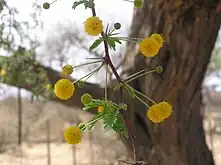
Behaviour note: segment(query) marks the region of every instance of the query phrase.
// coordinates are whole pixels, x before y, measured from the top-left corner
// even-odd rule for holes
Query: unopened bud
[[[163,71],[163,67],[161,66],[157,66],[156,69],[157,74],[158,73],[162,73]]]
[[[44,10],[45,9],[49,9],[50,8],[50,4],[47,2],[46,1],[43,5]]]

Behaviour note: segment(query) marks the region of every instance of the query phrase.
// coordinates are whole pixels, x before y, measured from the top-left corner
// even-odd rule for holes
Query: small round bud
[[[121,24],[119,23],[115,23],[114,26],[115,29],[118,30],[121,28]]]
[[[79,88],[83,88],[84,86],[84,82],[83,81],[79,81],[78,80],[77,85]]]
[[[81,96],[81,100],[82,104],[87,105],[85,104],[89,104],[92,100],[92,96],[90,94],[86,93]]]
[[[62,75],[66,76],[70,75],[73,71],[73,69],[72,65],[65,65],[64,67],[63,65],[62,72],[61,71]]]
[[[157,66],[156,69],[157,74],[158,73],[162,73],[163,71],[163,67],[161,66]]]
[[[127,104],[122,103],[120,106],[122,108],[120,109],[127,110]]]
[[[44,10],[45,9],[49,9],[50,8],[50,4],[47,2],[46,1],[43,5]]]
[[[143,5],[143,0],[134,0],[134,6],[137,8],[141,8]]]
[[[85,130],[85,127],[84,129],[85,125],[84,123],[80,123],[78,126],[81,130]]]

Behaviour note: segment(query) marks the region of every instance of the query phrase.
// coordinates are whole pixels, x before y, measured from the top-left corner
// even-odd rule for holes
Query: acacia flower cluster
[[[70,80],[66,79],[59,79],[61,80],[57,81],[54,87],[54,92],[55,94],[59,99],[66,100],[72,97],[73,93],[74,95],[75,87],[74,85]]]
[[[94,17],[90,17],[85,21],[84,26],[85,32],[89,34],[89,35],[96,36],[100,34],[103,30],[103,26],[102,21],[96,16],[92,16]]]
[[[64,138],[67,143],[72,144],[77,144],[81,142],[82,136],[82,132],[80,128],[76,126],[70,126],[72,127],[67,127],[69,128],[65,129],[64,134]]]
[[[62,100],[66,100],[71,98],[75,91],[75,85],[81,89],[86,81],[103,67],[106,66],[106,75],[108,66],[110,68],[118,81],[118,84],[114,87],[114,91],[120,90],[124,89],[133,99],[136,99],[143,103],[147,110],[146,114],[150,121],[154,123],[161,123],[171,116],[172,112],[172,106],[168,102],[164,101],[157,103],[144,94],[131,87],[128,83],[143,76],[154,72],[159,74],[163,72],[163,66],[158,66],[151,71],[146,68],[131,75],[124,79],[121,78],[113,64],[110,57],[109,50],[110,49],[116,50],[116,45],[122,43],[122,41],[131,42],[136,42],[139,46],[139,52],[146,57],[153,57],[158,54],[164,42],[163,36],[161,34],[155,33],[143,39],[126,37],[118,37],[119,32],[115,32],[121,28],[121,23],[115,23],[113,27],[109,27],[109,23],[104,29],[103,21],[96,15],[94,0],[79,0],[74,2],[73,9],[80,5],[84,5],[86,9],[88,8],[92,10],[92,16],[87,18],[84,24],[84,31],[89,35],[97,37],[96,36],[100,35],[89,48],[90,52],[99,46],[102,42],[104,43],[105,55],[101,58],[91,58],[94,60],[77,66],[65,65],[62,69],[61,73],[64,77],[56,82],[54,86],[54,92],[57,97]],[[90,93],[86,93],[81,96],[81,101],[84,107],[83,110],[87,111],[91,109],[97,109],[97,114],[86,124],[81,123],[77,126],[72,126],[66,129],[64,133],[64,137],[67,143],[72,144],[76,144],[81,143],[82,133],[85,129],[90,130],[99,120],[103,120],[104,128],[111,128],[122,136],[127,136],[127,127],[125,124],[124,118],[121,112],[128,109],[127,104],[121,103],[117,104],[107,99],[107,81],[106,83],[104,99],[94,99]],[[73,82],[72,82],[66,77],[73,73],[73,69],[85,65],[95,64],[93,63],[100,63],[99,67],[95,69],[81,78]],[[144,6],[143,0],[125,0],[123,1],[133,2],[135,7],[139,8]],[[43,4],[43,8],[49,9],[51,4],[47,2]],[[151,102],[152,106],[146,103]]]
[[[159,123],[163,121],[169,117],[171,115],[172,111],[172,107],[169,103],[162,101],[164,102],[161,102],[157,104],[155,104],[148,109],[147,114],[148,118],[153,122],[155,123]]]
[[[4,76],[8,73],[7,72],[5,69],[1,69],[0,71],[0,75],[3,76]]]
[[[98,107],[98,112],[101,112],[105,109],[101,106]]]
[[[159,34],[152,34],[150,37],[146,38],[139,43],[139,49],[141,53],[145,56],[150,57],[156,56],[159,52],[160,49],[163,45],[163,37]]]

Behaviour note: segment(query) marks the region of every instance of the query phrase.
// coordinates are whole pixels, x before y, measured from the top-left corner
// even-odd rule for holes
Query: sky
[[[85,10],[84,6],[79,7],[75,10],[72,9],[72,5],[75,0],[58,0],[52,4],[49,10],[42,10],[41,14],[39,19],[43,21],[44,29],[36,28],[36,30],[32,32],[33,36],[35,34],[42,43],[46,38],[52,34],[53,30],[57,23],[61,23],[64,24],[70,21],[78,25],[81,30],[83,34],[83,23],[87,17],[91,16],[91,10]],[[104,24],[111,23],[120,22],[122,25],[121,31],[122,35],[127,35],[131,23],[133,11],[133,4],[129,2],[126,2],[122,0],[95,0],[96,6],[96,11],[98,16],[103,20]],[[17,0],[7,0],[7,3],[12,7],[16,7],[19,12],[17,19],[20,19],[22,21],[31,21],[30,17],[30,13],[33,11],[32,6],[33,0],[22,0],[22,2]],[[212,77],[206,84],[212,85],[215,84],[221,84],[221,79]],[[10,92],[3,96],[13,95],[17,92],[16,88],[11,88]],[[54,0],[38,0],[37,3],[42,4],[45,2],[51,2]],[[56,65],[52,67],[58,71],[60,68]],[[23,92],[23,96],[27,96],[27,92]],[[81,76],[84,72],[79,72]],[[216,88],[221,91],[221,87]],[[92,38],[88,37],[89,41]],[[0,89],[0,93],[2,92]]]
[[[56,2],[52,4],[49,10],[42,10],[41,16],[40,18],[43,22],[45,27],[44,31],[40,32],[41,38],[44,39],[46,35],[45,34],[50,32],[53,28],[53,26],[59,22],[63,22],[71,20],[75,23],[79,24],[79,26],[83,28],[83,23],[87,17],[91,16],[91,12],[89,9],[87,10],[82,6],[77,7],[77,9],[73,11],[72,6],[74,1],[72,0],[57,0]],[[132,3],[121,0],[95,0],[96,6],[96,10],[97,14],[104,22],[104,24],[116,22],[121,22],[122,24],[122,29],[128,28],[130,27],[133,11],[133,5]],[[20,13],[19,15],[20,19],[25,20],[23,19],[28,20],[29,18],[29,14],[27,14],[32,12],[32,4],[33,0],[21,0],[24,2],[12,0],[7,0],[12,6],[16,6],[18,9]],[[42,4],[45,2],[49,2],[54,0],[37,0],[38,4]]]
[[[40,41],[43,42],[49,36],[53,33],[53,29],[58,22],[64,24],[70,21],[74,24],[79,25],[78,29],[82,29],[83,34],[83,22],[91,15],[91,11],[89,9],[87,10],[82,6],[77,7],[76,10],[72,10],[73,0],[58,0],[51,5],[50,9],[46,10],[43,9],[39,18],[37,18],[43,21],[44,27],[43,29],[37,28],[36,31],[32,31],[32,35],[35,34]],[[99,17],[103,20],[104,26],[108,23],[112,24],[116,22],[120,22],[122,26],[120,33],[123,35],[127,35],[130,27],[131,22],[133,13],[133,4],[122,0],[95,0],[96,6],[96,12]],[[18,8],[19,14],[15,19],[22,21],[31,21],[30,13],[34,12],[33,11],[32,6],[33,0],[24,0],[20,1],[14,0],[6,0],[9,6]],[[16,88],[12,87],[5,97],[8,97],[8,95],[13,95],[17,93]],[[37,0],[38,4],[42,4],[45,2],[51,2],[54,0]],[[54,69],[58,70],[62,69],[59,66],[53,65]],[[23,96],[27,96],[27,91],[26,93],[23,89]],[[74,76],[78,77],[78,75],[83,75],[83,72],[79,72],[79,74]],[[96,39],[94,38],[88,37],[87,40]],[[7,86],[3,84],[3,89],[7,88]],[[92,77],[91,82],[96,81]],[[89,35],[84,35],[87,36]]]

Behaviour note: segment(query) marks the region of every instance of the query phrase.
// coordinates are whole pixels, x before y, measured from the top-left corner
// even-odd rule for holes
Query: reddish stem
[[[106,37],[104,32],[102,30],[101,35],[103,37],[104,41],[105,57],[104,58],[106,62],[107,65],[109,65],[112,71],[119,83],[123,82],[122,81],[118,73],[117,72],[117,71],[113,64],[109,54],[108,44],[106,40],[105,39]],[[92,8],[92,12],[93,16],[96,16],[96,13],[94,8]]]
[[[104,59],[107,65],[109,65],[118,82],[121,83],[123,82],[120,77],[116,70],[116,69],[113,64],[110,57],[109,53],[108,44],[106,40],[105,41],[106,36],[104,35],[106,35],[102,30],[101,35],[103,37],[104,41],[105,56]],[[129,118],[129,110],[128,113],[128,117],[124,116],[125,118],[126,126],[128,127],[128,131],[130,139],[131,139],[132,145],[134,156],[134,160],[136,163],[136,152],[135,145],[133,137],[133,133],[132,127],[128,120]],[[121,86],[120,91],[120,102],[122,103],[123,90]],[[93,16],[96,16],[96,13],[94,8],[92,8],[92,12]],[[132,132],[129,132],[130,129]],[[137,165],[137,163],[135,164]]]

